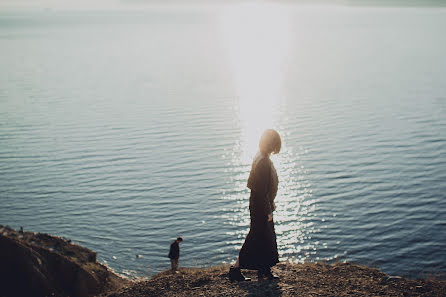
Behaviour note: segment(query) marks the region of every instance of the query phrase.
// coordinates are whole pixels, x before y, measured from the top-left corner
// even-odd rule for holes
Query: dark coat
[[[180,254],[179,245],[177,241],[174,241],[170,246],[170,250],[168,256],[169,258],[173,260],[174,259],[179,259]]]
[[[250,226],[250,230],[240,251],[239,258],[240,267],[247,269],[260,269],[273,266],[278,262],[278,255],[274,222],[268,222],[267,218],[274,210],[273,203],[277,190],[278,179],[273,164],[267,155],[258,154],[254,159],[250,175],[248,181],[248,186],[251,190],[250,201],[250,215],[251,219]]]

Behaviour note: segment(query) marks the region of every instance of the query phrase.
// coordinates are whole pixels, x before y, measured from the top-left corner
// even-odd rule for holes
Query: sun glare
[[[288,16],[285,8],[280,5],[263,3],[265,4],[241,4],[229,7],[220,15],[220,22],[225,49],[231,63],[233,74],[233,78],[238,98],[238,110],[243,133],[241,141],[243,154],[242,159],[246,161],[250,160],[257,150],[259,137],[264,129],[275,127],[278,115],[278,109],[283,79],[283,62],[287,53],[289,37],[288,24]]]

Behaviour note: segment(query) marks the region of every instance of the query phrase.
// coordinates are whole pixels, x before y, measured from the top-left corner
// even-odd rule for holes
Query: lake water
[[[441,8],[402,8],[285,6],[261,4],[247,4],[208,9],[151,9],[142,11],[0,12],[0,224],[67,237],[98,252],[98,258],[120,273],[146,276],[170,267],[167,255],[170,242],[179,235],[183,236],[180,266],[204,266],[234,261],[249,228],[247,179],[259,136],[266,127],[276,128],[282,134],[283,146],[281,153],[273,158],[280,180],[275,219],[281,260],[300,261],[347,261],[378,267],[388,274],[416,277],[429,273],[442,274],[446,269],[446,10]]]

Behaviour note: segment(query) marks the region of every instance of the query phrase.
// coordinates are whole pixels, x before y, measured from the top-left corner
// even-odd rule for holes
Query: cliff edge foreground
[[[310,263],[302,264],[280,263],[272,269],[281,278],[278,280],[258,280],[255,271],[243,272],[252,278],[252,282],[229,282],[227,275],[229,267],[225,265],[207,268],[182,268],[178,273],[162,272],[149,279],[138,281],[131,281],[117,275],[96,260],[96,253],[88,249],[74,244],[69,240],[41,233],[17,231],[0,225],[0,297],[21,296],[61,296],[80,297],[99,296],[118,297],[169,296],[181,297],[202,296],[305,296],[446,296],[446,281],[432,277],[427,279],[413,280],[387,275],[376,269],[347,263],[326,264],[322,263]]]
[[[277,280],[258,280],[255,271],[244,271],[245,275],[253,279],[249,282],[230,282],[227,276],[228,266],[223,266],[204,268],[181,269],[177,275],[167,272],[160,273],[150,280],[139,282],[124,288],[117,292],[109,295],[111,297],[173,296],[178,297],[203,296],[225,296],[229,297],[236,296],[269,296],[274,297],[299,296],[303,297],[316,296],[446,296],[446,281],[438,280],[410,280],[399,277],[388,276],[376,269],[347,263],[326,264],[322,263],[308,263],[302,264],[280,263],[272,269],[281,278]]]

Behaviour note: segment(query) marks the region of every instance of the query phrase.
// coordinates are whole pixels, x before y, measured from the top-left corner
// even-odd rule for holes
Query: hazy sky
[[[222,1],[214,0],[0,0],[0,8],[4,7],[17,8],[44,8],[67,9],[92,9],[103,8],[116,9],[135,8],[148,6],[171,5],[181,5],[202,4],[212,4],[242,2],[242,0],[226,0]]]
[[[227,4],[248,2],[257,3],[262,2],[308,4],[335,4],[358,5],[379,5],[390,6],[394,5],[403,6],[446,6],[446,0],[0,0],[0,9],[5,8],[31,8],[44,9],[48,8],[53,9],[130,9],[154,6],[164,6],[168,5],[183,6],[190,6],[194,4],[207,5],[223,5]]]
[[[154,6],[182,6],[203,5],[223,5],[236,3],[251,2],[259,3],[264,2],[280,2],[283,0],[0,0],[0,8],[35,8],[70,9],[135,9]],[[298,2],[319,1],[326,1],[324,0],[294,0]],[[331,0],[334,2],[342,0]]]

